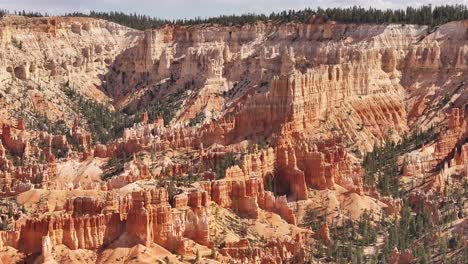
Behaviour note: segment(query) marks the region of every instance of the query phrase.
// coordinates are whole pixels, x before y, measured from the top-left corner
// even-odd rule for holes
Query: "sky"
[[[426,4],[440,5],[451,4],[463,4],[468,5],[468,0],[355,0],[249,0],[0,0],[0,8],[12,11],[17,10],[37,11],[54,15],[77,11],[80,12],[89,12],[90,10],[103,11],[122,11],[128,13],[146,14],[155,17],[170,19],[201,17],[208,17],[229,14],[260,13],[268,14],[274,12],[291,9],[302,9],[308,7],[314,8],[319,6],[323,8],[332,7],[343,7],[356,5],[366,7],[370,6],[382,9],[391,8],[404,8],[409,5],[414,6],[418,6]]]

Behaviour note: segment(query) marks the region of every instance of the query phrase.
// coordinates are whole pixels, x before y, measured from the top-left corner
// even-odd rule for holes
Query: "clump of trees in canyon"
[[[384,144],[374,146],[373,151],[366,154],[363,161],[363,166],[365,170],[364,177],[364,184],[368,187],[377,187],[383,195],[391,195],[398,198],[399,192],[398,176],[400,173],[398,162],[398,157],[412,150],[419,148],[424,144],[436,139],[438,135],[437,131],[432,127],[426,131],[415,131],[410,135],[404,135],[400,142],[396,143],[390,140],[386,140]]]
[[[426,198],[434,202],[430,205],[420,198],[414,199],[415,194],[410,191],[415,186],[400,186],[399,178],[401,174],[401,162],[398,157],[437,139],[439,134],[435,128],[431,128],[426,131],[416,131],[409,135],[405,135],[400,142],[395,143],[388,139],[384,144],[375,146],[372,152],[367,153],[363,161],[365,187],[370,189],[375,188],[383,195],[400,201],[401,207],[398,213],[399,217],[379,217],[371,212],[366,212],[356,221],[351,221],[348,217],[329,223],[329,229],[331,241],[327,242],[316,240],[309,245],[309,258],[312,263],[317,259],[323,259],[338,263],[389,263],[393,250],[398,249],[400,253],[409,249],[413,256],[416,263],[430,263],[436,259],[442,263],[464,263],[468,255],[468,249],[464,247],[462,235],[443,235],[444,231],[452,227],[453,221],[464,217],[464,206],[468,191],[468,183],[466,179],[462,185],[455,185],[446,188],[442,195],[434,194]],[[332,213],[323,208],[308,208],[302,221],[302,225],[318,233],[321,225]],[[439,236],[438,240],[430,239]],[[373,252],[369,253],[371,247]]]
[[[158,116],[162,116],[166,125],[173,119],[178,106],[172,101],[173,97],[169,95],[168,101],[160,100],[146,109],[139,111],[112,110],[106,105],[87,98],[82,95],[75,89],[65,86],[62,91],[70,101],[73,109],[79,116],[84,125],[90,131],[93,138],[93,142],[99,142],[104,144],[108,142],[121,137],[125,128],[131,127],[140,120],[141,115],[145,110],[148,114],[150,120],[154,120]],[[64,126],[59,126],[53,125],[49,131],[58,134],[69,134],[66,129],[65,131],[58,129]],[[56,124],[48,120],[48,122],[39,122],[39,124]]]

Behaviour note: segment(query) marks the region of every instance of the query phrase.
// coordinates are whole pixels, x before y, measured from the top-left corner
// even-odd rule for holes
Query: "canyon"
[[[376,227],[382,219],[398,219],[405,202],[367,183],[366,154],[388,144],[396,145],[419,133],[436,130],[435,136],[400,153],[397,160],[397,181],[412,207],[430,212],[433,218],[441,218],[442,194],[462,190],[460,214],[455,214],[449,228],[439,232],[450,238],[461,232],[461,245],[468,246],[466,188],[468,174],[468,20],[456,21],[433,28],[421,25],[395,24],[345,24],[314,16],[307,23],[264,21],[242,25],[165,25],[159,28],[140,31],[99,19],[79,17],[51,17],[31,18],[9,15],[0,19],[0,193],[1,201],[0,262],[55,263],[265,263],[308,263],[311,248],[335,243],[330,231],[336,224],[360,220],[369,215]],[[105,141],[98,141],[80,103],[87,100],[113,112],[124,113],[136,120],[121,130],[122,134]],[[411,263],[416,251],[392,249],[390,263]],[[305,224],[309,210],[317,210],[320,228],[312,230]],[[464,254],[463,248],[450,254]],[[433,263],[442,263],[435,255]],[[379,248],[378,242],[368,248]]]

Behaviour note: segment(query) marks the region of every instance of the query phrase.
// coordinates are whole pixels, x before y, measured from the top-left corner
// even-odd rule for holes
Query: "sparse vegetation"
[[[82,116],[93,137],[94,141],[98,141],[104,144],[111,140],[121,137],[125,128],[130,127],[140,119],[134,115],[130,116],[119,111],[111,111],[108,106],[102,104],[86,98],[75,90],[69,87],[65,87],[64,90],[65,95],[74,103],[74,110]]]
[[[397,198],[399,190],[399,184],[398,177],[400,173],[400,169],[398,163],[398,157],[405,153],[422,146],[422,144],[429,142],[437,138],[438,134],[433,127],[429,130],[422,132],[416,131],[411,134],[411,136],[404,135],[402,141],[396,144],[390,140],[386,140],[386,143],[381,146],[376,145],[372,152],[367,153],[363,161],[364,173],[364,184],[369,187],[376,186],[383,195],[391,195]]]
[[[176,184],[176,186],[189,186],[194,183],[199,181],[203,180],[203,177],[200,175],[195,175],[194,173],[190,172],[189,172],[187,176],[174,176],[170,178],[170,181]]]
[[[314,209],[308,208],[306,211],[302,221],[302,225],[306,227],[315,232],[317,232],[319,229],[321,225],[325,221],[324,216],[320,215],[320,211],[318,209]]]
[[[332,223],[329,228],[332,242],[328,243],[324,243],[324,241],[317,241],[309,246],[310,257],[312,257],[320,259],[325,257],[335,263],[367,263],[371,257],[364,255],[364,247],[375,244],[377,239],[377,231],[378,229],[372,218],[371,213],[366,211],[357,222],[350,219],[344,219],[340,225]],[[303,219],[303,226],[317,232],[325,221],[326,215],[322,213],[317,209],[308,209]]]
[[[5,9],[0,9],[0,18],[10,13],[9,12],[9,11]]]
[[[263,150],[269,147],[270,145],[270,144],[269,140],[268,140],[263,137],[261,137],[257,142],[253,141],[249,141],[249,143],[247,147],[247,153],[254,153],[256,149],[261,150]]]
[[[102,180],[105,181],[113,177],[114,176],[118,175],[124,171],[124,166],[126,162],[130,161],[130,158],[125,155],[123,155],[120,157],[112,156],[109,160],[105,169],[104,173],[101,177]]]
[[[225,177],[226,172],[227,168],[237,165],[239,165],[239,160],[235,157],[234,153],[229,152],[224,155],[224,156],[220,161],[216,162],[213,161],[211,165],[212,170],[216,173],[216,175],[217,179],[221,179]]]
[[[6,231],[10,230],[10,227],[11,221],[7,220],[8,219],[2,220],[0,218],[0,231]]]
[[[6,153],[6,158],[12,162],[12,164],[16,167],[24,166],[25,164],[25,158],[24,156],[20,156],[14,155],[9,152]]]
[[[444,106],[450,101],[450,97],[448,93],[445,93],[443,98],[442,101],[442,106]]]
[[[22,41],[19,40],[15,38],[12,38],[11,43],[13,46],[19,49],[22,49],[23,45],[22,46]]]
[[[200,112],[195,116],[197,117],[195,117],[189,121],[189,126],[191,126],[192,127],[197,125],[201,123],[206,117],[204,112]]]
[[[44,131],[56,135],[70,135],[70,130],[66,123],[62,120],[54,121],[50,120],[45,114],[35,112],[30,116],[22,115],[22,117],[26,123],[28,128],[39,131]]]
[[[466,201],[466,190],[458,185],[454,185],[442,194],[432,194],[426,202],[423,198],[415,200],[409,198],[409,194],[404,192],[400,194],[402,202],[399,218],[389,221],[381,221],[379,229],[384,230],[384,242],[379,255],[379,261],[382,263],[388,263],[392,250],[396,247],[400,252],[409,249],[413,254],[416,259],[416,263],[432,263],[434,257],[446,258],[449,250],[453,251],[461,247],[456,243],[451,243],[447,236],[443,231],[449,229],[461,207],[463,207]],[[452,256],[453,263],[457,263],[460,258],[466,257],[462,251],[461,254],[456,256]]]
[[[166,126],[168,125],[175,116],[180,106],[186,92],[192,84],[192,82],[186,82],[183,87],[179,87],[175,92],[159,98],[156,96],[153,90],[149,90],[145,93],[145,97],[149,98],[152,104],[145,103],[144,107],[140,104],[139,109],[145,108],[142,110],[136,110],[132,108],[126,108],[122,110],[122,113],[127,114],[125,115],[140,116],[145,110],[148,114],[149,120],[153,120],[158,117],[162,117]],[[161,87],[167,88],[167,86],[162,86],[159,84],[157,89],[164,89]]]

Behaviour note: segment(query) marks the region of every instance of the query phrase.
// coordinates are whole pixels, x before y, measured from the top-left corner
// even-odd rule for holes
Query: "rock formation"
[[[61,17],[28,18],[19,16],[6,16],[0,19],[0,80],[8,89],[0,91],[0,194],[2,205],[0,212],[0,261],[65,262],[80,253],[97,263],[131,261],[146,253],[172,260],[210,258],[221,263],[304,263],[311,256],[318,241],[330,248],[340,239],[335,232],[351,221],[358,222],[369,213],[371,219],[368,228],[397,221],[406,207],[429,216],[424,221],[438,221],[443,218],[440,210],[447,202],[444,195],[463,185],[468,176],[468,112],[466,21],[452,22],[429,31],[427,26],[403,25],[344,24],[313,17],[307,23],[262,21],[240,26],[201,25],[189,26],[168,25],[144,31],[133,30],[107,21],[89,18]],[[408,194],[407,201],[386,195],[368,183],[368,171],[363,162],[375,146],[395,145],[431,128],[436,132],[431,138],[396,149],[395,172],[401,191]],[[115,137],[101,142],[97,140],[96,129],[74,97],[93,102],[112,112],[126,117],[124,127],[110,126]],[[415,259],[415,252],[396,250],[388,254],[390,263],[409,263]],[[307,208],[317,208],[317,228],[312,231],[304,223]],[[104,114],[98,124],[110,122]]]

